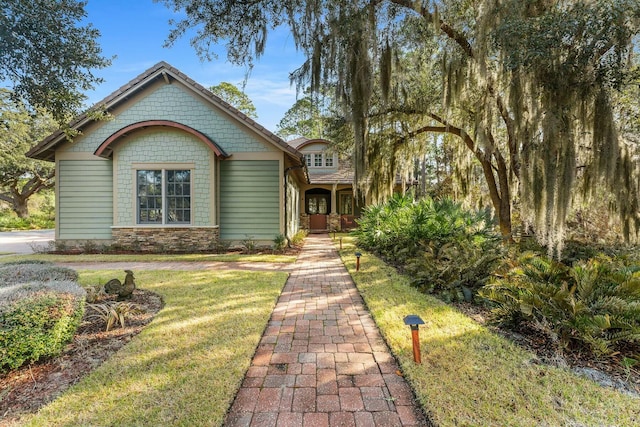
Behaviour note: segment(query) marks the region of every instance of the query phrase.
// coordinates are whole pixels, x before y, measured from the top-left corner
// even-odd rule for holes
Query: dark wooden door
[[[310,229],[313,230],[326,230],[327,228],[327,215],[319,214],[314,214],[309,216],[310,222]]]

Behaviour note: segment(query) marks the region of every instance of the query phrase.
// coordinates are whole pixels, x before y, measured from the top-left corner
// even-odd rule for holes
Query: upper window
[[[191,220],[191,170],[166,170],[137,170],[137,223],[142,224],[189,224]]]
[[[334,167],[334,162],[333,155],[319,152],[311,153],[304,154],[305,159],[307,167],[313,168],[328,167]]]

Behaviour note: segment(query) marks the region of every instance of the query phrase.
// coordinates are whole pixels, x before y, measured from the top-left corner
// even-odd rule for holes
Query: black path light
[[[363,255],[359,252],[357,252],[355,253],[356,259],[356,272],[358,272],[360,268],[360,257]]]
[[[405,325],[410,326],[412,332],[413,354],[415,363],[421,364],[420,344],[419,337],[419,325],[426,323],[417,315],[409,315],[403,318]]]

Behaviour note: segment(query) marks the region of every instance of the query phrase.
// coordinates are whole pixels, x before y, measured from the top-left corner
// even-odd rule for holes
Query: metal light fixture
[[[357,252],[355,253],[356,259],[356,272],[358,272],[360,268],[360,257],[363,255],[359,252]]]
[[[419,325],[426,323],[417,315],[409,315],[403,318],[405,325],[410,326],[412,333],[413,354],[415,363],[421,364],[420,344],[419,337]]]

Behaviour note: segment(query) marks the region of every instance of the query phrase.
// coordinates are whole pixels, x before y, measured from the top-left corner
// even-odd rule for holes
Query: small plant
[[[105,291],[103,286],[99,285],[94,286],[89,286],[85,288],[87,294],[86,297],[86,302],[90,304],[94,304],[98,301],[105,298],[107,295]]]
[[[291,244],[295,246],[299,246],[303,243],[305,238],[307,237],[308,233],[306,230],[300,230],[294,234],[295,235],[291,237]]]
[[[241,240],[241,245],[243,249],[243,252],[247,254],[252,254],[256,252],[257,250],[257,244],[253,236],[247,235],[246,235],[245,239]]]
[[[287,238],[283,234],[279,234],[275,237],[274,241],[273,250],[279,252],[280,252],[284,250],[287,244]]]
[[[97,313],[88,317],[102,319],[105,323],[107,333],[114,325],[120,325],[123,329],[126,325],[126,321],[130,316],[141,312],[140,308],[135,304],[130,302],[114,302],[112,301],[98,304],[89,304],[88,307]]]
[[[92,240],[87,240],[83,242],[82,247],[82,251],[87,254],[92,254],[97,252],[98,245]]]

